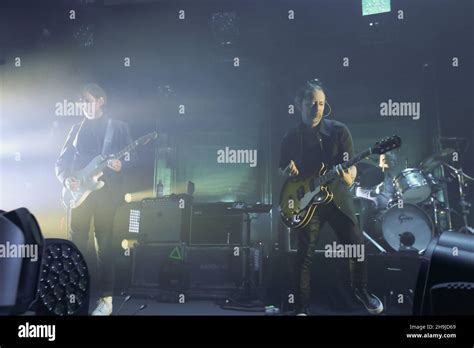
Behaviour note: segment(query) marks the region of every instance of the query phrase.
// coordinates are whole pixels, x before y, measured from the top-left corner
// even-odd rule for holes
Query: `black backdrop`
[[[140,3],[105,1],[53,1],[49,3],[29,3],[31,11],[23,11],[25,1],[5,2],[7,10],[0,12],[0,50],[2,82],[2,139],[17,139],[17,144],[2,152],[1,203],[6,210],[22,205],[37,211],[40,223],[51,228],[46,233],[56,234],[62,212],[58,202],[60,186],[53,176],[52,168],[68,130],[77,119],[53,115],[55,102],[73,98],[80,84],[93,80],[102,84],[109,94],[109,113],[129,123],[135,138],[154,128],[167,137],[166,144],[177,151],[171,164],[170,191],[181,189],[188,179],[196,183],[196,199],[202,201],[238,200],[274,203],[273,215],[260,217],[254,225],[254,239],[263,239],[268,246],[284,233],[276,208],[281,181],[276,169],[282,135],[299,121],[297,115],[288,114],[288,105],[293,103],[295,89],[306,79],[318,77],[326,83],[333,117],[346,123],[352,131],[356,150],[362,150],[383,136],[398,133],[405,141],[399,156],[412,167],[434,152],[440,136],[473,138],[473,2],[468,0],[392,1],[392,13],[363,17],[359,1],[153,1]],[[159,177],[155,177],[155,149],[142,149],[139,161],[127,180],[128,192],[149,190]],[[421,120],[380,117],[380,103],[388,100],[421,102]],[[216,151],[225,147],[258,150],[258,165],[254,168],[244,165],[224,165],[216,163]],[[467,173],[474,174],[471,146],[461,153],[461,162]],[[163,101],[158,86],[170,85],[176,94]],[[28,161],[14,162],[15,146],[21,146]],[[77,9],[77,19],[72,23],[66,15],[71,8]],[[456,209],[456,186],[450,183],[450,196]],[[46,151],[34,151],[36,142],[47,142]],[[14,70],[13,61],[22,56],[23,68]],[[123,68],[123,57],[131,57],[131,67]],[[34,140],[26,135],[32,133],[48,135]],[[185,9],[186,20],[178,19],[179,9]],[[452,57],[459,58],[459,67],[452,67]],[[289,10],[294,10],[295,20],[288,20]],[[349,58],[349,67],[342,66],[344,57]],[[397,19],[398,10],[403,10],[404,19]],[[179,105],[185,105],[185,115],[179,113]],[[235,56],[239,58],[240,67],[233,66]],[[472,186],[468,191],[470,200],[474,201]]]

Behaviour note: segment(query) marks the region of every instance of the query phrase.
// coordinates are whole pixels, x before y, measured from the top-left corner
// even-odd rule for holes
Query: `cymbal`
[[[429,171],[434,169],[440,165],[442,165],[441,164],[445,157],[451,154],[455,151],[453,148],[446,148],[436,153],[422,161],[419,165],[419,168],[425,171]]]
[[[356,181],[359,182],[362,187],[371,187],[375,186],[384,180],[384,174],[379,167],[369,163],[361,162],[356,165],[357,169],[357,174]]]

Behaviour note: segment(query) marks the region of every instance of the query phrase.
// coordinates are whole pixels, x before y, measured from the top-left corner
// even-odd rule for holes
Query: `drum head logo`
[[[413,220],[413,217],[405,215],[406,214],[400,214],[398,217],[398,219],[402,225],[403,222]]]

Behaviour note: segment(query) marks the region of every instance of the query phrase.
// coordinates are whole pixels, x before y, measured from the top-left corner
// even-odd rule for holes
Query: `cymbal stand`
[[[470,212],[469,209],[471,207],[471,203],[466,200],[466,194],[464,191],[464,187],[467,187],[467,183],[466,180],[470,181],[474,181],[474,178],[470,176],[463,172],[462,167],[458,169],[452,166],[445,162],[442,163],[447,167],[453,172],[457,179],[458,183],[460,198],[461,213],[463,220],[464,225],[462,229],[467,231],[472,234],[474,234],[474,229],[468,225],[468,216]]]

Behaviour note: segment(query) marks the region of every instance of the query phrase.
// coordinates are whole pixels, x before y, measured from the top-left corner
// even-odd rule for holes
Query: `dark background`
[[[304,81],[317,77],[325,82],[332,111],[330,117],[346,123],[351,130],[357,151],[361,151],[382,137],[396,133],[403,138],[400,168],[415,166],[438,148],[457,145],[448,141],[440,142],[439,136],[468,138],[460,147],[460,164],[469,175],[474,175],[474,163],[472,159],[473,121],[474,2],[469,0],[392,1],[391,13],[362,16],[361,2],[354,0],[324,1],[184,1],[3,1],[0,10],[1,111],[0,136],[0,208],[7,210],[25,206],[37,215],[46,236],[64,236],[64,213],[59,203],[61,186],[54,176],[54,164],[69,129],[79,118],[55,116],[55,104],[65,99],[74,100],[82,83],[96,81],[109,93],[108,114],[128,122],[135,138],[153,130],[160,132],[159,149],[169,148],[171,155],[164,157],[166,178],[155,170],[157,148],[141,148],[136,166],[127,176],[127,192],[151,192],[158,179],[165,181],[165,193],[182,192],[188,179],[196,184],[196,201],[238,201],[273,203],[272,214],[260,216],[255,222],[253,239],[262,239],[270,246],[284,231],[278,216],[278,196],[282,181],[277,172],[280,141],[286,131],[297,124],[300,116],[288,114],[288,105],[293,103],[295,91]],[[227,146],[234,149],[258,149],[258,166],[252,169],[246,164],[217,164],[216,151]],[[380,103],[388,100],[421,103],[421,118],[416,121],[408,117],[380,117]],[[456,183],[449,183],[450,203],[458,211]],[[167,97],[161,91],[163,86],[170,86],[174,93]],[[123,67],[123,57],[131,57],[131,67]],[[22,67],[14,68],[14,57],[21,57]],[[185,9],[186,20],[178,20],[178,12]],[[76,10],[76,20],[69,20],[68,11]],[[288,20],[288,10],[295,10],[295,20]],[[459,57],[459,67],[452,67],[452,57]],[[233,67],[234,56],[240,59],[240,67]],[[349,67],[342,66],[344,56],[350,59]],[[178,105],[185,105],[185,115],[179,114]],[[403,10],[404,20],[397,19],[398,10]],[[474,202],[472,185],[467,199]],[[455,227],[460,225],[459,217],[453,216]],[[22,160],[14,160],[19,152]]]

